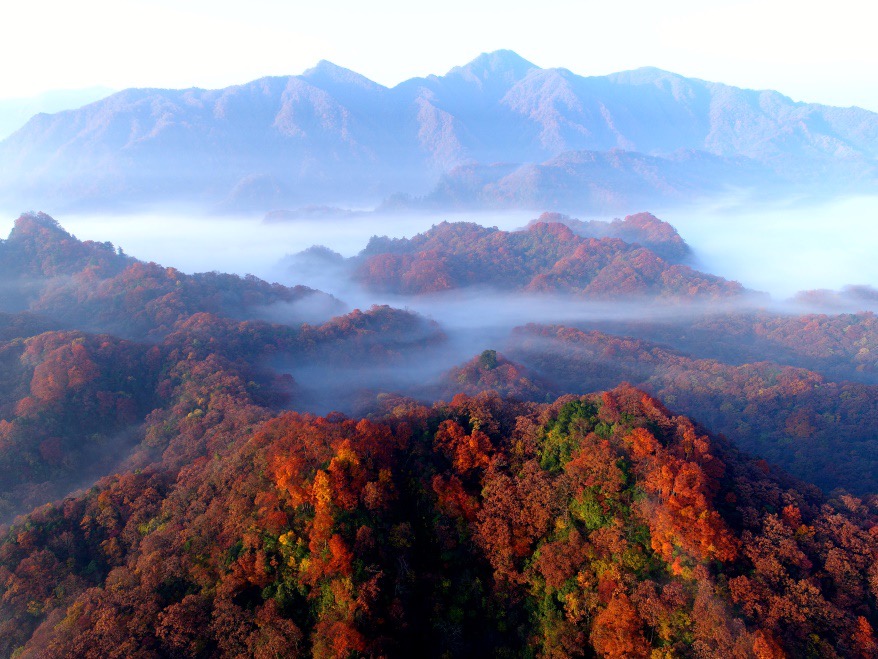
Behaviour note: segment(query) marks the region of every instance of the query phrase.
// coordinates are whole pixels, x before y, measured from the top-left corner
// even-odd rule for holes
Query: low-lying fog
[[[679,207],[668,210],[631,208],[630,213],[649,210],[674,226],[693,249],[698,269],[739,281],[749,288],[770,293],[778,301],[805,289],[838,289],[849,284],[878,287],[878,196],[860,196],[806,204],[793,201],[771,204],[733,200]],[[372,235],[412,236],[441,221],[465,220],[509,230],[519,228],[540,214],[536,212],[518,212],[361,215],[348,218],[307,219],[266,223],[261,216],[199,218],[179,213],[155,213],[129,216],[72,215],[54,217],[80,239],[112,242],[134,256],[191,272],[215,270],[278,279],[277,263],[285,256],[319,243],[349,257],[360,251]],[[313,282],[287,280],[282,283],[311,283],[344,298],[345,288],[319,277]],[[0,225],[0,233],[5,237],[17,213],[12,213]],[[609,216],[580,215],[579,219],[613,219]]]
[[[504,293],[476,288],[422,297],[402,297],[366,292],[323,263],[308,272],[291,273],[282,266],[281,259],[318,243],[349,257],[364,249],[371,235],[412,236],[441,221],[465,220],[509,230],[520,228],[540,214],[535,212],[363,215],[347,218],[312,219],[267,223],[260,217],[194,217],[179,213],[154,214],[118,217],[91,215],[55,216],[62,226],[82,240],[110,241],[135,257],[192,272],[215,270],[253,275],[287,284],[306,284],[335,295],[349,309],[381,303],[418,312],[438,322],[447,338],[444,342],[406,349],[400,360],[382,365],[325,368],[308,363],[281,366],[298,381],[295,407],[321,413],[334,409],[356,411],[362,390],[411,392],[426,395],[448,369],[488,349],[504,350],[509,344],[511,328],[532,322],[599,327],[600,321],[634,321],[645,318],[672,323],[685,317],[732,310],[725,304],[766,306],[766,296],[726,303],[657,304],[644,301],[575,301],[563,296]],[[799,290],[838,289],[850,285],[878,286],[878,197],[853,197],[817,205],[725,203],[664,210],[646,208],[675,227],[692,248],[698,269],[742,282],[748,288],[771,293],[777,306]],[[317,298],[292,305],[275,305],[264,310],[265,319],[291,323],[305,319],[316,323],[338,313],[338,309]],[[7,214],[0,235],[7,235],[16,214]],[[580,215],[579,219],[609,219],[613,217]],[[857,308],[878,308],[878,295],[873,302]]]
[[[291,221],[264,222],[262,215],[201,217],[174,212],[165,214],[161,212],[123,216],[87,214],[79,215],[58,215],[45,210],[67,230],[82,240],[109,241],[136,258],[175,267],[185,272],[217,271],[271,277],[277,264],[285,255],[298,252],[316,244],[325,245],[346,256],[353,256],[363,249],[372,235],[410,236],[428,229],[434,224],[443,221],[472,221],[505,229],[516,229],[537,215],[527,212],[514,212],[497,215],[452,213],[439,216],[422,214],[365,215],[349,218],[307,219]],[[0,226],[2,238],[7,236],[17,212]]]
[[[847,285],[863,285],[878,286],[878,196],[856,196],[819,203],[804,204],[791,201],[781,203],[744,206],[732,201],[703,208],[680,208],[658,216],[672,224],[695,252],[700,269],[739,281],[749,288],[769,292],[774,298],[786,298],[801,290],[822,289],[838,289]]]

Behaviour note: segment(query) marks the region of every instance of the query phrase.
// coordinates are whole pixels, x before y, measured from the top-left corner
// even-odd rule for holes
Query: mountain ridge
[[[566,153],[627,151],[645,158],[671,158],[679,152],[703,152],[721,161],[711,178],[719,185],[751,170],[765,170],[770,176],[753,184],[766,190],[791,186],[807,190],[819,182],[829,188],[874,189],[878,176],[878,114],[863,110],[796,102],[778,92],[742,89],[647,67],[603,76],[582,77],[562,68],[542,69],[510,51],[494,51],[441,75],[410,79],[388,88],[325,60],[300,75],[264,78],[219,90],[128,89],[77,110],[35,117],[0,145],[0,199],[36,207],[64,208],[184,200],[221,210],[270,210],[297,205],[335,203],[375,205],[396,192],[416,197],[427,195],[445,173],[468,164],[512,163],[521,167],[542,164]],[[691,187],[713,193],[699,177],[700,166],[693,162],[679,172],[681,190]],[[641,203],[662,197],[647,181],[631,181],[629,193]],[[572,180],[569,206],[593,206],[580,181]],[[587,174],[598,188],[607,181],[609,168]]]

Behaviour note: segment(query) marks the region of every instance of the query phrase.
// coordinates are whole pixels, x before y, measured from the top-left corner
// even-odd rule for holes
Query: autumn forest
[[[374,303],[355,308],[342,295],[217,272],[192,274],[127,255],[121,246],[78,239],[47,214],[22,214],[0,249],[0,655],[19,659],[62,657],[651,657],[878,657],[878,319],[873,313],[814,308],[825,292],[805,293],[797,306],[779,307],[759,292],[700,270],[687,243],[670,224],[646,212],[607,222],[547,213],[510,232],[467,222],[444,222],[408,238],[375,237],[349,258],[320,246],[287,257],[278,267],[291,282],[304,272],[320,272]],[[514,312],[495,320],[486,309],[495,300],[512,299]]]

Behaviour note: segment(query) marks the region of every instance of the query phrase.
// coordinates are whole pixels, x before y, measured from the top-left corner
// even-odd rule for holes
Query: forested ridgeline
[[[25,215],[0,247],[4,292],[0,314],[0,515],[6,523],[0,543],[0,655],[22,657],[412,656],[510,656],[876,657],[878,530],[876,459],[875,323],[873,314],[788,316],[763,312],[620,326],[619,332],[537,323],[514,329],[501,347],[463,355],[446,320],[380,305],[308,324],[295,314],[298,300],[319,295],[342,311],[342,303],[316,291],[217,273],[191,275],[131,258],[109,244],[78,241],[46,215]],[[613,237],[581,238],[563,225],[541,223],[511,240],[519,251],[504,253],[507,238],[471,225],[439,225],[433,238],[463,255],[483,234],[503,266],[527,270],[529,258],[579,240],[608,241],[630,256],[643,249]],[[317,380],[332,382],[330,406],[360,395],[362,414],[286,412],[305,406]],[[402,390],[364,389],[362,373],[413,373]],[[287,323],[265,321],[272,306],[288,309]],[[419,376],[444,358],[442,376]],[[784,474],[775,464],[825,491]]]

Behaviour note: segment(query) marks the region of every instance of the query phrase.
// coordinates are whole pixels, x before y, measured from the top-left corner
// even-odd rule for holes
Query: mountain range
[[[443,75],[411,79],[389,88],[325,61],[299,76],[271,77],[219,90],[128,89],[76,110],[37,115],[0,145],[0,202],[57,208],[116,208],[176,201],[214,210],[269,210],[312,204],[424,207],[503,207],[599,210],[746,189],[761,193],[779,189],[812,190],[816,187],[873,190],[878,179],[878,114],[861,109],[798,103],[777,92],[746,90],[650,68],[585,78],[564,69],[542,69],[510,51],[497,50]]]
[[[93,87],[82,89],[72,89],[51,91],[29,97],[0,99],[0,140],[3,140],[22,127],[33,116],[40,113],[55,113],[65,110],[77,108],[104,98],[116,91],[105,87]]]

